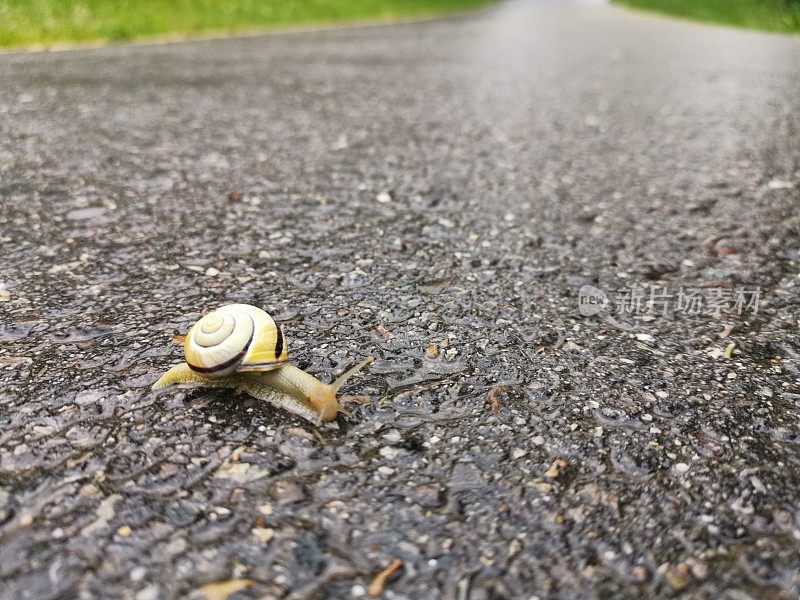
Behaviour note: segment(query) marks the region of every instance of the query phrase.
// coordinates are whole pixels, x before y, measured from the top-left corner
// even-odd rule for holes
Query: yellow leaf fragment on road
[[[724,351],[723,355],[725,359],[730,359],[734,350],[736,346],[735,342],[730,342],[726,347],[725,351]]]
[[[402,567],[403,562],[400,558],[396,559],[388,566],[377,574],[372,581],[368,591],[371,596],[376,597],[382,595],[387,580]]]
[[[558,477],[562,469],[566,468],[568,465],[568,463],[562,459],[558,458],[557,457],[551,465],[549,469],[545,472],[545,476],[550,478],[554,478]]]
[[[200,591],[206,596],[207,600],[225,600],[234,593],[253,585],[255,581],[248,579],[230,579],[231,580],[210,583],[201,586]]]

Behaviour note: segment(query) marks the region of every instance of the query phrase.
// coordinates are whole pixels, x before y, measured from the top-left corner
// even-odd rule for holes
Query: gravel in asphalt
[[[796,598],[800,589],[800,352],[798,299],[800,242],[800,40],[793,38],[691,24],[589,3],[510,2],[470,16],[421,23],[212,41],[0,56],[0,595],[4,598],[220,598],[238,589],[236,598],[351,598],[382,591],[383,598],[588,598],[597,597]],[[150,385],[183,355],[173,340],[205,311],[232,301],[261,305],[282,322],[294,362],[326,380],[370,353],[378,360],[343,391],[374,400],[320,428],[231,391],[190,388],[150,392]],[[633,288],[673,292],[664,310],[613,311]],[[587,284],[607,293],[613,306],[593,317],[578,312],[579,290]],[[758,308],[732,309],[741,289],[760,292]],[[705,298],[698,314],[677,303],[680,289]]]

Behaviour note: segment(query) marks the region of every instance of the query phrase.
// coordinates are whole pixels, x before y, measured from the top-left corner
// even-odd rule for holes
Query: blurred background
[[[369,20],[392,20],[434,15],[477,8],[495,3],[491,0],[0,0],[0,47],[10,47],[85,42],[112,41],[200,34],[219,34],[243,32],[267,28]],[[800,0],[611,0],[630,7],[706,21],[778,32],[800,32]]]

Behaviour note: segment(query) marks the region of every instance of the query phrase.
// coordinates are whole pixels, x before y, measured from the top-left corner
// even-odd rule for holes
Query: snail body
[[[335,419],[341,409],[337,396],[339,388],[351,377],[373,361],[369,357],[347,371],[330,384],[326,384],[288,362],[288,350],[282,330],[266,311],[244,304],[231,304],[223,307],[206,315],[193,325],[186,337],[184,348],[186,361],[169,369],[153,386],[154,391],[173,384],[186,383],[210,387],[232,388],[276,405],[313,422],[325,422]]]

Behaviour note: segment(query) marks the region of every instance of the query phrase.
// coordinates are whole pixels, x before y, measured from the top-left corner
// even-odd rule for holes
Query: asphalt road
[[[800,39],[671,21],[594,3],[517,2],[467,16],[431,22],[212,41],[0,56],[0,596],[4,598],[216,598],[239,586],[238,598],[346,598],[366,595],[376,575],[399,558],[403,565],[385,581],[383,597],[469,599],[633,597],[796,598],[800,592],[800,278]],[[374,400],[320,430],[287,414],[225,391],[148,390],[159,374],[182,358],[174,340],[204,311],[232,300],[259,304],[281,319],[296,363],[325,379],[370,353],[378,361],[345,390]],[[588,318],[578,312],[578,290],[587,283],[607,293],[612,305]],[[625,301],[631,289],[672,295],[661,305]]]

